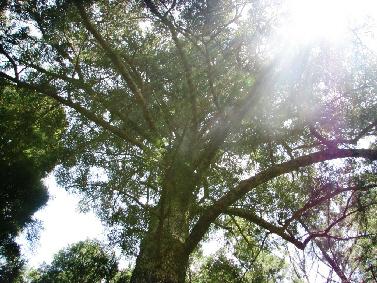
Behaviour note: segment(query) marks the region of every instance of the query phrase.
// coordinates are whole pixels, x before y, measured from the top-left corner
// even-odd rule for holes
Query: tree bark
[[[183,158],[178,158],[171,163],[167,170],[162,187],[162,194],[156,209],[156,213],[152,215],[147,235],[141,242],[139,254],[136,261],[136,265],[131,278],[131,283],[144,283],[148,282],[159,283],[179,283],[184,282],[189,258],[189,254],[185,248],[185,243],[189,234],[190,216],[193,200],[193,192],[197,181],[195,177],[191,166],[187,165]]]
[[[189,255],[185,253],[184,246],[182,242],[171,235],[164,235],[163,240],[156,239],[155,235],[145,237],[140,247],[140,252],[137,258],[135,268],[132,274],[131,283],[184,283],[187,268]]]

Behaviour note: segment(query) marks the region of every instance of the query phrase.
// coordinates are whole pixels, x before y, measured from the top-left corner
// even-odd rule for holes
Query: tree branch
[[[0,71],[0,78],[5,79],[14,83],[19,87],[23,88],[30,91],[35,91],[51,98],[66,106],[67,106],[75,110],[86,118],[121,138],[133,145],[137,146],[141,149],[145,149],[145,146],[139,141],[130,136],[124,131],[112,125],[103,119],[99,117],[87,109],[76,103],[72,101],[59,96],[56,90],[50,86],[46,85],[36,85],[29,83],[24,82],[10,76]]]
[[[218,96],[214,88],[214,77],[210,55],[209,53],[207,44],[205,44],[205,52],[206,66],[206,70],[208,81],[209,90],[212,96],[212,99],[217,111],[221,113]]]
[[[108,103],[102,96],[96,91],[94,91],[92,87],[81,79],[77,79],[69,77],[66,75],[53,72],[47,70],[39,66],[32,63],[22,62],[21,63],[38,71],[39,72],[44,74],[52,79],[60,79],[78,88],[84,90],[88,94],[89,94],[92,99],[100,104],[111,113],[116,115],[121,120],[131,126],[129,127],[143,138],[152,142],[151,137],[133,121],[121,112]]]
[[[191,252],[195,248],[206,232],[213,221],[231,205],[242,198],[254,188],[275,178],[282,175],[296,170],[302,167],[308,166],[313,164],[335,159],[351,157],[354,158],[365,158],[371,160],[377,160],[377,150],[365,149],[337,149],[320,151],[296,158],[271,167],[247,179],[240,182],[238,186],[228,191],[224,196],[219,199],[212,205],[205,210],[194,226],[186,242],[186,248],[187,252]]]
[[[334,147],[338,145],[339,144],[357,144],[357,142],[369,133],[373,128],[377,126],[377,119],[360,131],[354,138],[350,139],[341,139],[343,138],[337,139],[333,139],[329,140],[325,138],[312,126],[309,127],[310,133],[320,142],[318,143],[314,143],[313,146],[317,146],[321,144],[322,144],[330,148],[330,147]]]
[[[377,118],[375,121],[366,127],[362,130],[360,132],[352,141],[355,143],[356,143],[367,134],[375,127],[377,126]]]
[[[85,27],[93,36],[101,47],[106,53],[109,58],[114,65],[116,69],[120,74],[127,84],[136,98],[137,103],[142,107],[143,115],[149,126],[151,130],[156,131],[156,128],[147,106],[146,101],[141,91],[133,79],[127,68],[123,62],[122,59],[117,52],[113,50],[91,22],[84,8],[79,0],[75,0],[75,3]]]
[[[215,156],[218,150],[222,145],[232,130],[238,130],[244,116],[248,113],[255,107],[265,91],[267,86],[267,78],[271,79],[270,75],[272,70],[275,65],[274,61],[261,70],[254,83],[248,92],[248,94],[235,105],[227,116],[220,120],[218,124],[212,129],[208,135],[209,142],[202,147],[201,153],[196,160],[195,164],[199,172],[202,172],[206,170]]]
[[[335,272],[339,277],[341,279],[342,283],[350,283],[350,282],[335,260],[334,261],[326,251],[322,243],[318,240],[314,238],[313,240],[316,245],[320,250],[324,258]],[[304,229],[308,231],[310,234],[308,226],[304,225],[306,224],[300,223],[303,225]]]
[[[229,208],[224,211],[224,213],[229,215],[234,216],[240,217],[257,225],[279,236],[285,240],[290,242],[296,246],[298,248],[302,250],[304,249],[306,245],[285,232],[285,228],[277,226],[267,221],[248,210],[236,208]]]
[[[337,188],[337,189],[315,199],[309,199],[302,208],[299,209],[295,211],[289,219],[285,220],[283,227],[286,228],[295,220],[298,220],[305,212],[314,207],[344,192],[351,191],[366,191],[377,186],[377,184],[372,184],[365,186],[361,187],[357,186],[344,188]]]
[[[14,74],[17,79],[19,78],[19,75],[17,65],[15,61],[8,53],[3,47],[0,43],[0,53],[1,53],[6,56],[6,57],[9,61],[11,64],[13,68]]]
[[[310,126],[309,128],[311,135],[312,135],[322,144],[330,148],[336,147],[336,142],[328,140],[321,135],[314,127],[315,126]]]
[[[190,64],[184,51],[183,45],[178,38],[178,34],[172,22],[169,21],[166,15],[162,15],[152,1],[148,0],[143,0],[148,8],[168,29],[172,36],[173,41],[177,49],[178,55],[182,63],[185,74],[186,79],[189,92],[189,97],[191,106],[192,116],[193,114],[192,120],[194,129],[196,129],[198,121],[196,97],[194,83],[192,77],[192,69]]]

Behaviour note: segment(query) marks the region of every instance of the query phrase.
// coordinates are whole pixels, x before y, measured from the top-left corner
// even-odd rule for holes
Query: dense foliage
[[[85,283],[100,282],[104,281],[105,282],[118,282],[116,281],[112,281],[116,276],[118,272],[118,267],[117,260],[114,253],[107,251],[106,248],[97,242],[87,240],[72,245],[58,252],[50,265],[45,265],[36,270],[30,271],[29,278],[33,283],[66,282],[81,282]]]
[[[62,149],[59,144],[60,137],[64,129],[64,114],[61,108],[56,106],[48,100],[29,93],[20,93],[11,88],[2,88],[0,99],[0,178],[1,182],[0,189],[0,278],[11,283],[17,277],[23,264],[18,245],[14,239],[25,226],[31,228],[35,223],[32,218],[33,214],[47,202],[48,196],[47,191],[41,180],[53,167],[57,161],[59,153]],[[33,233],[29,233],[32,238]]]
[[[62,105],[68,118],[67,130],[64,134],[64,157],[57,171],[60,183],[68,189],[82,193],[84,205],[94,210],[111,229],[108,237],[127,254],[137,256],[131,282],[181,282],[185,280],[191,256],[208,235],[221,231],[232,246],[231,250],[243,272],[259,267],[245,251],[250,248],[266,262],[277,253],[290,260],[297,277],[308,278],[307,269],[294,254],[299,249],[312,261],[321,260],[329,266],[329,280],[334,274],[343,282],[369,280],[376,274],[372,252],[375,248],[376,170],[377,81],[376,56],[367,45],[372,22],[358,22],[336,42],[324,38],[303,42],[289,37],[289,31],[283,28],[289,19],[288,1],[259,0],[123,1],[13,0],[6,5],[1,26],[1,83]],[[208,263],[207,268],[217,274],[224,267],[233,270],[232,258],[220,257]],[[239,270],[229,272],[237,278]]]

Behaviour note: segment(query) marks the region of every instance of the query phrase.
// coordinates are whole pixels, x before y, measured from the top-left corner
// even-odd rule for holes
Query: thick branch
[[[109,58],[114,65],[116,69],[120,74],[127,84],[136,98],[137,103],[142,107],[143,114],[149,126],[152,130],[156,130],[155,125],[151,116],[148,110],[145,99],[141,91],[133,79],[127,68],[118,53],[111,48],[111,47],[102,36],[91,22],[85,10],[80,1],[76,0],[75,3],[82,19],[83,23],[86,28],[93,36],[101,47],[106,53]]]
[[[279,176],[296,170],[302,167],[329,160],[351,157],[356,158],[360,157],[372,160],[377,160],[377,150],[363,149],[331,149],[317,152],[294,159],[271,167],[245,180],[241,181],[239,185],[228,192],[211,206],[207,208],[194,226],[186,243],[186,249],[189,254],[194,249],[209,228],[212,222],[232,204],[239,200],[252,190],[254,188]]]
[[[236,208],[229,208],[225,210],[225,214],[231,215],[235,216],[240,217],[257,225],[279,236],[285,240],[290,242],[296,246],[298,248],[302,250],[305,248],[305,244],[304,244],[287,233],[286,233],[284,228],[282,227],[277,226],[267,221],[248,210]]]

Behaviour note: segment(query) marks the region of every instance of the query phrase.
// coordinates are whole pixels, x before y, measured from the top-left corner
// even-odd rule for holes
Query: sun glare
[[[371,24],[375,24],[377,17],[377,1],[373,0],[311,0],[290,0],[287,6],[287,21],[284,27],[285,33],[290,39],[300,42],[306,42],[316,40],[323,40],[336,41],[341,40],[346,36],[348,32],[363,25],[368,21]]]

